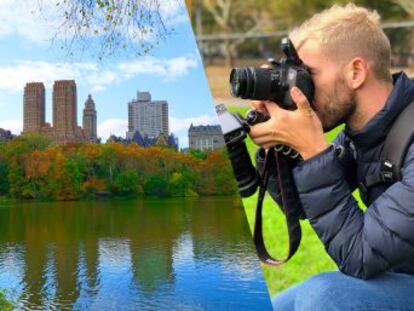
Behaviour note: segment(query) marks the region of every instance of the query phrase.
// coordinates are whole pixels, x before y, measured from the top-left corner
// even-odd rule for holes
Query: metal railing
[[[197,41],[216,41],[227,40],[250,39],[262,38],[275,37],[279,37],[287,35],[290,32],[287,30],[280,30],[282,31],[266,32],[260,32],[247,34],[243,33],[216,34],[211,34],[197,35],[196,38]],[[385,29],[406,28],[410,28],[414,27],[414,21],[404,21],[400,22],[385,23],[381,25],[384,30]]]

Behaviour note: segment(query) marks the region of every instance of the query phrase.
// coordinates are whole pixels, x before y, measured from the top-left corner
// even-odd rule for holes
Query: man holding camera
[[[304,213],[340,271],[316,275],[308,280],[285,291],[273,299],[274,310],[414,310],[414,143],[409,145],[401,169],[402,179],[393,183],[381,182],[371,183],[368,177],[378,175],[381,169],[381,159],[385,139],[397,116],[408,106],[414,103],[414,85],[404,73],[390,75],[390,44],[380,25],[380,18],[377,13],[354,5],[332,7],[314,16],[292,32],[290,37],[301,59],[310,71],[315,88],[314,100],[310,104],[306,97],[296,86],[291,89],[290,94],[297,107],[296,111],[283,109],[273,102],[253,102],[253,108],[270,116],[269,120],[251,127],[250,134],[255,143],[264,149],[281,144],[288,146],[297,151],[303,159],[292,168],[292,174]],[[343,123],[345,127],[331,146],[325,139],[324,133]],[[363,199],[368,208],[364,214],[351,194],[358,187],[363,191]],[[269,189],[275,198],[275,189]]]

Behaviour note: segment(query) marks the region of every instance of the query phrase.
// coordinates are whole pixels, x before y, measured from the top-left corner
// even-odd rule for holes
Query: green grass
[[[281,266],[277,267],[263,266],[263,274],[268,286],[270,295],[272,296],[289,287],[297,283],[305,280],[314,274],[337,269],[335,264],[325,251],[323,245],[320,241],[307,220],[301,221],[302,233],[302,242],[297,252],[289,262]],[[265,200],[263,212],[264,224],[264,234],[267,247],[270,253],[277,258],[284,257],[288,250],[288,239],[285,218],[276,203],[267,195]],[[248,221],[252,231],[257,198],[257,193],[253,196],[242,200]],[[252,159],[257,147],[250,139],[246,139],[247,147]],[[339,127],[326,134],[327,139],[331,142],[342,128]],[[238,112],[243,116],[248,109],[243,107],[230,107],[231,112]],[[360,203],[359,195],[354,192],[354,195]]]

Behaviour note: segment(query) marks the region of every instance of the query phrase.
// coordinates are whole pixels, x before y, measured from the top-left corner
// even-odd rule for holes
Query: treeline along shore
[[[159,146],[144,148],[136,144],[125,145],[116,143],[98,144],[75,144],[57,145],[41,135],[22,135],[8,142],[0,142],[0,197],[5,199],[40,200],[76,200],[109,196],[116,197],[155,196],[159,197],[231,195],[237,193],[237,188],[228,158],[225,150],[221,150],[209,152],[193,151],[186,153],[178,152],[167,147]]]

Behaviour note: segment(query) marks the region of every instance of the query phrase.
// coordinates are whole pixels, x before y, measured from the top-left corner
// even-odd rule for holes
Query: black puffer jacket
[[[402,169],[403,176],[402,181],[389,185],[380,184],[369,189],[364,203],[369,207],[364,214],[351,194],[368,175],[378,174],[380,170],[380,158],[384,145],[385,138],[395,118],[406,106],[414,101],[414,85],[403,72],[394,76],[394,87],[383,109],[373,117],[361,131],[354,132],[346,128],[336,138],[334,145],[342,145],[345,149],[345,155],[353,154],[354,156],[340,156],[337,149],[333,146],[309,160],[301,162],[293,168],[293,176],[304,211],[312,226],[325,246],[326,250],[336,263],[341,271],[349,275],[364,279],[373,277],[387,271],[414,274],[414,143],[409,148]],[[274,182],[270,182],[272,196],[275,197]]]

